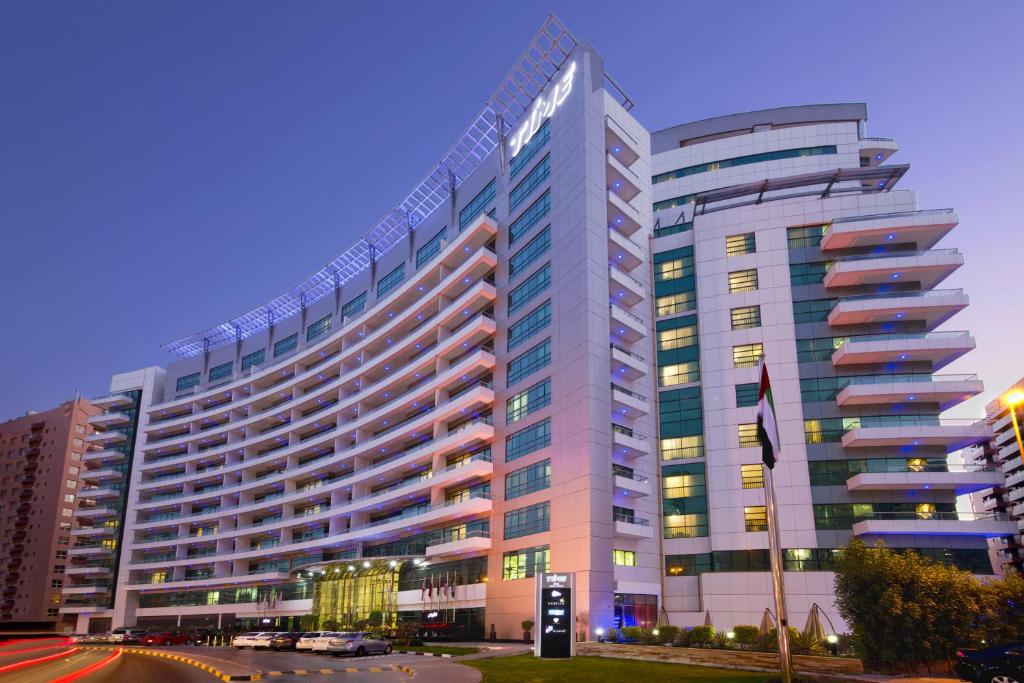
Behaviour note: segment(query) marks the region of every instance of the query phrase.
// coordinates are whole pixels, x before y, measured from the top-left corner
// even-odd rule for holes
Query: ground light
[[[595,628],[595,633],[598,638],[598,642],[603,643],[604,641],[604,635],[605,631],[602,627]]]

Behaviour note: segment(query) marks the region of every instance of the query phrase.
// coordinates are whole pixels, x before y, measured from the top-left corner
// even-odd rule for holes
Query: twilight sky
[[[989,391],[949,414],[980,417],[985,401],[1024,374],[1024,319],[1020,295],[1024,226],[1021,215],[1024,103],[1024,2],[959,3],[947,2],[770,3],[684,2],[325,2],[170,2],[3,0],[0,9],[0,287],[7,310],[0,325],[0,420],[51,406],[79,389],[87,396],[105,393],[111,373],[169,361],[159,344],[228,319],[286,290],[365,232],[426,172],[488,97],[550,9],[603,54],[609,71],[638,104],[633,113],[651,129],[711,116],[790,104],[867,101],[870,135],[896,138],[902,147],[892,162],[913,164],[900,187],[917,189],[922,208],[956,207],[962,223],[941,245],[965,251],[966,265],[941,287],[965,287],[973,304],[944,327],[973,330],[980,348],[941,372],[980,374]]]

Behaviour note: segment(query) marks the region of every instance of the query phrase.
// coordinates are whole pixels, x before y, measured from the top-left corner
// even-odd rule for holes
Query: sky
[[[985,402],[1024,374],[1024,319],[1019,292],[1024,229],[1020,211],[1024,108],[1024,2],[733,3],[729,2],[341,2],[200,2],[3,0],[0,6],[0,290],[6,310],[0,323],[0,420],[52,406],[79,391],[85,396],[105,394],[111,374],[172,360],[159,345],[229,319],[284,292],[361,236],[427,172],[483,104],[550,10],[603,55],[607,69],[637,104],[632,113],[650,129],[734,112],[805,103],[868,102],[870,135],[897,138],[901,149],[891,162],[912,164],[900,187],[917,189],[921,208],[957,208],[961,223],[939,246],[960,248],[967,264],[940,286],[967,290],[972,304],[943,328],[972,330],[979,347],[941,372],[980,374],[988,391],[948,413],[960,417],[982,416]]]

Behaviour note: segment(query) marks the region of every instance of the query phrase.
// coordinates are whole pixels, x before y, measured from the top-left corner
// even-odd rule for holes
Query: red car
[[[168,632],[160,632],[156,633],[151,633],[146,635],[141,638],[141,645],[183,645],[188,643],[188,638],[185,634]]]

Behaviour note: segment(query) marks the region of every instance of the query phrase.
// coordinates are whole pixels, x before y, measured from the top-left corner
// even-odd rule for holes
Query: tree
[[[304,632],[308,632],[315,631],[317,628],[318,619],[317,615],[311,614],[307,614],[300,617],[300,625]]]
[[[988,582],[982,586],[982,601],[984,608],[978,626],[985,640],[989,643],[1004,643],[1024,640],[1024,576],[1012,570],[1000,580]]]

